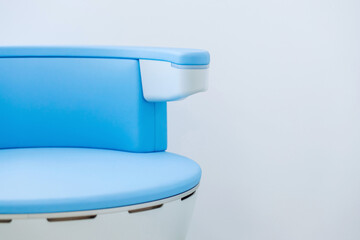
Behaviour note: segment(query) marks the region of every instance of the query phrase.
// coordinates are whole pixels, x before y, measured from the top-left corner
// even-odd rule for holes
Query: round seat
[[[174,196],[190,190],[199,183],[201,175],[201,169],[194,161],[178,155],[166,152],[142,153],[133,153],[110,150],[79,148],[29,148],[27,149],[12,149],[0,150],[0,214],[28,214],[65,212],[102,209],[120,207],[149,202]]]

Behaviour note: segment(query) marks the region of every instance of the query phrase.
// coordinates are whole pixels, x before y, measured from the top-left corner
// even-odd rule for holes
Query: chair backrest
[[[161,151],[166,149],[166,102],[155,103],[145,101],[142,92],[139,63],[137,59],[100,58],[94,57],[88,58],[76,57],[0,57],[0,148],[45,147],[84,147],[114,149],[135,152],[144,152]]]

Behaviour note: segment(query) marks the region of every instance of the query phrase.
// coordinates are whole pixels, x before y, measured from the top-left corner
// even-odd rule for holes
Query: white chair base
[[[196,198],[196,187],[184,193],[170,198],[148,203],[118,208],[106,209],[90,211],[43,214],[28,214],[0,215],[0,239],[3,240],[105,240],[184,240],[186,235]]]

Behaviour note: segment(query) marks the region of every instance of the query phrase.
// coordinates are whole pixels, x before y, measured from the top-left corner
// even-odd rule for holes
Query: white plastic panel
[[[189,191],[174,198],[138,205],[120,208],[91,211],[45,214],[37,214],[5,216],[0,215],[0,219],[12,217],[11,223],[0,223],[0,239],[3,240],[65,240],[97,240],[101,239],[112,240],[117,240],[121,239],[130,240],[185,240],[188,227],[191,217],[196,198],[196,193],[185,200],[180,199],[191,191]],[[95,213],[96,217],[83,220],[59,221],[49,222],[47,218],[69,217],[84,216],[88,215],[93,216]],[[133,213],[129,213],[130,210],[159,205],[157,204],[164,204],[160,207],[155,209]]]
[[[144,98],[150,102],[155,102],[172,101],[182,99],[196,93],[206,91],[208,87],[208,67],[206,66],[188,65],[190,66],[182,65],[173,65],[169,62],[149,60],[140,60],[139,59]]]

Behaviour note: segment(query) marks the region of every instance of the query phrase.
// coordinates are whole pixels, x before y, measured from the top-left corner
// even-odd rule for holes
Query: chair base
[[[184,193],[170,198],[147,203],[118,208],[106,209],[90,211],[55,213],[45,214],[28,214],[0,215],[0,240],[22,240],[26,239],[31,240],[97,240],[101,239],[108,240],[117,240],[121,239],[126,240],[184,240],[186,235],[196,198],[196,187]]]

